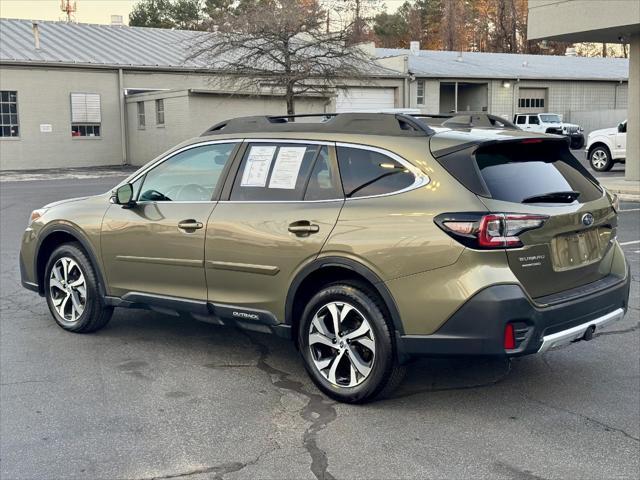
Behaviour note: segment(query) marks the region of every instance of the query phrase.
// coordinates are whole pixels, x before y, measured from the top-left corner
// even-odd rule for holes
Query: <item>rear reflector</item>
[[[511,350],[516,348],[514,329],[513,324],[509,323],[505,325],[504,336],[504,350]]]

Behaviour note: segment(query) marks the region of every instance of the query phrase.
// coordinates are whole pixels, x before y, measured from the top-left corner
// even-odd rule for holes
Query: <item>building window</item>
[[[418,80],[417,83],[417,95],[416,100],[418,105],[424,105],[425,101],[425,99],[424,80]]]
[[[2,90],[0,93],[0,137],[19,137],[19,128],[17,106],[17,91],[10,91]]]
[[[139,102],[137,103],[138,107],[138,128],[143,129],[146,124],[144,116],[144,102]]]
[[[164,125],[165,122],[164,105],[163,99],[159,99],[155,101],[156,111],[156,124],[159,125]]]
[[[72,137],[101,137],[101,99],[99,94],[87,93],[71,93],[71,133]]]
[[[518,103],[520,108],[544,108],[545,100],[544,98],[520,98]]]

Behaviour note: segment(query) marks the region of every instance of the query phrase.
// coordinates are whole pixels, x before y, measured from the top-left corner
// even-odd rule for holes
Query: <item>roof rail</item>
[[[228,134],[258,132],[295,132],[344,133],[401,136],[429,136],[435,133],[427,124],[410,115],[385,113],[321,113],[319,114],[285,115],[277,116],[254,116],[231,119],[217,124],[205,131],[202,136],[221,134]],[[304,119],[314,118],[319,121],[313,122],[296,122],[296,119]]]

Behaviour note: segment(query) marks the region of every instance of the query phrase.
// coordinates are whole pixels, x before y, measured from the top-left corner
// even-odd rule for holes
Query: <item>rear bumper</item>
[[[588,330],[591,335],[594,325],[596,330],[623,317],[628,307],[630,276],[628,269],[625,278],[610,276],[576,290],[573,295],[566,291],[561,300],[541,306],[532,302],[519,285],[495,285],[482,290],[470,299],[432,335],[406,335],[398,337],[398,351],[401,359],[417,356],[520,356],[534,353],[584,338]],[[508,350],[504,349],[504,333],[507,323],[513,324],[516,340],[516,348]]]

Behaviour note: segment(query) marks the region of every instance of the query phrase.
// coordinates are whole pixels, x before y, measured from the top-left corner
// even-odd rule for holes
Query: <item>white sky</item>
[[[0,18],[16,18],[46,20],[63,20],[67,18],[60,9],[60,0],[0,0]],[[128,23],[128,16],[133,6],[137,0],[76,0],[77,8],[75,15],[75,20],[82,23],[99,23],[106,24],[110,23],[111,15],[122,15],[124,22]],[[389,11],[394,11],[406,0],[382,0]]]

